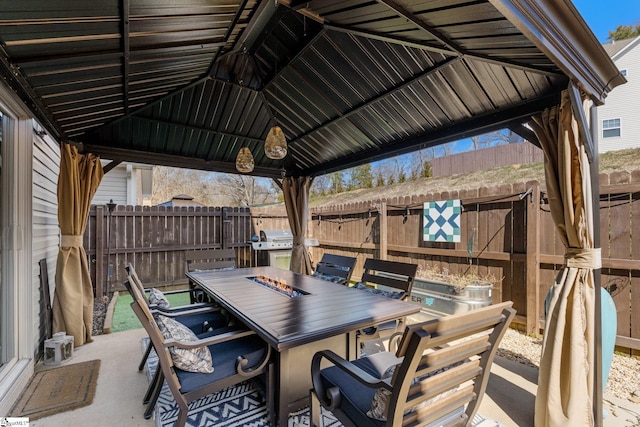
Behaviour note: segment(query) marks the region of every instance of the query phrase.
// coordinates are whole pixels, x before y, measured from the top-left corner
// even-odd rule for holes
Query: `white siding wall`
[[[107,203],[112,199],[118,205],[128,205],[127,192],[127,165],[121,164],[105,174],[91,203],[95,205],[103,205]],[[109,162],[103,161],[103,166]]]
[[[640,39],[637,39],[612,59],[620,70],[627,69],[627,83],[616,88],[605,98],[605,105],[598,107],[598,144],[600,152],[640,147]],[[602,120],[620,118],[621,124],[621,137],[602,138]]]
[[[59,146],[48,137],[41,138],[34,134],[33,161],[33,187],[32,204],[33,212],[32,223],[33,239],[32,252],[33,256],[32,265],[33,300],[34,314],[33,322],[34,354],[37,352],[40,338],[42,333],[40,322],[42,317],[37,308],[41,307],[41,297],[39,267],[38,261],[46,257],[47,261],[51,299],[54,296],[56,263],[59,245],[59,230],[57,214],[57,182],[59,173],[60,155]]]

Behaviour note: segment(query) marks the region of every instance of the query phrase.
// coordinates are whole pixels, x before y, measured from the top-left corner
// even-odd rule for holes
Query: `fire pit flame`
[[[267,276],[261,275],[250,278],[250,279],[257,283],[261,285],[269,288],[282,294],[292,298],[302,296],[306,293],[297,290],[287,284],[286,280],[278,278],[274,279]]]

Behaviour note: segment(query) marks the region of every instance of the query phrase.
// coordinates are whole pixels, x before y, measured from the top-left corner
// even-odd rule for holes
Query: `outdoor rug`
[[[100,365],[100,359],[86,362],[71,364],[39,371],[34,374],[23,392],[9,413],[11,417],[27,417],[32,420],[92,404],[96,387]]]
[[[186,427],[222,427],[241,426],[264,427],[269,426],[266,403],[260,392],[256,390],[252,383],[247,381],[204,397],[190,404]],[[179,409],[166,383],[165,383],[157,402],[154,414],[156,427],[173,427],[178,416]],[[289,427],[309,426],[308,408],[289,415]],[[323,409],[320,427],[342,427],[341,423],[336,420],[331,413]],[[146,371],[148,380],[150,381],[156,368],[158,361],[155,351],[152,350],[147,360]],[[144,337],[141,344],[142,351],[146,349],[149,339]]]
[[[266,404],[262,396],[250,382],[244,382],[204,397],[190,404],[186,427],[223,427],[240,426],[263,427],[269,427]],[[168,387],[165,382],[155,409],[154,415],[157,427],[173,427],[178,416],[179,409]],[[289,415],[288,427],[305,427],[310,426],[308,407]],[[322,408],[320,427],[342,427],[341,423],[334,417],[332,413]],[[478,414],[474,418],[472,426],[477,427],[500,427],[499,423],[494,420],[485,418]],[[150,382],[158,362],[156,352],[152,350],[147,361],[146,370],[148,379]],[[143,352],[147,347],[149,338],[143,338],[141,347]]]

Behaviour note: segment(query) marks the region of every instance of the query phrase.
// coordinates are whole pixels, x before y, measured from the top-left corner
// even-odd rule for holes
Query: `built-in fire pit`
[[[308,293],[294,288],[288,285],[284,279],[275,279],[262,275],[250,277],[248,278],[259,284],[277,292],[288,297],[293,298],[300,297],[308,294]]]

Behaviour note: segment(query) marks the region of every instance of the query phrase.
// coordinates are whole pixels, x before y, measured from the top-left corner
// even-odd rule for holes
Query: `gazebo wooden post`
[[[540,188],[538,184],[532,186],[531,191],[526,202],[527,215],[526,236],[526,302],[526,331],[528,335],[540,336],[540,331],[539,313],[540,305],[540,289],[539,285],[540,277],[540,237],[541,233],[540,226]]]

